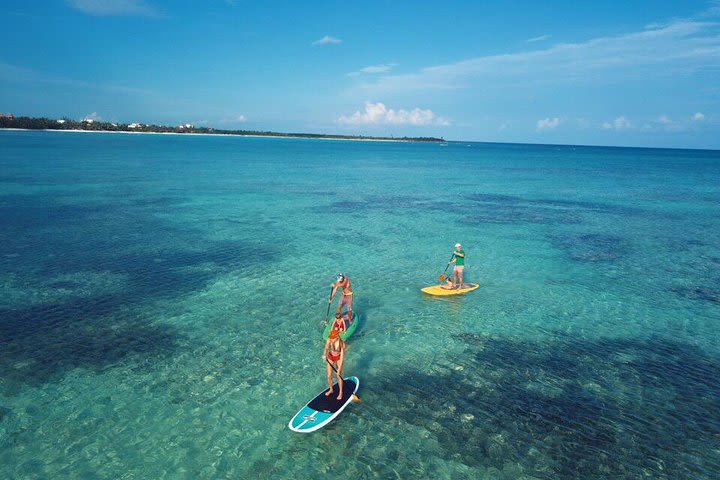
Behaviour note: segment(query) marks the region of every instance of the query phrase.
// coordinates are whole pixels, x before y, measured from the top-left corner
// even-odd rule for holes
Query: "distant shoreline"
[[[207,127],[196,127],[191,124],[173,126],[135,123],[127,124],[119,124],[89,119],[78,121],[66,118],[55,120],[48,118],[26,117],[16,117],[11,114],[4,115],[0,114],[0,130],[4,129],[8,130],[82,132],[150,134],[199,135],[228,136],[254,137],[263,138],[270,137],[291,139],[296,138],[376,142],[406,142],[429,143],[446,143],[446,139],[434,137],[380,137],[360,135],[322,134],[308,133],[293,133],[266,131],[238,130],[226,130]]]
[[[428,143],[447,143],[447,141],[439,140],[434,141],[407,139],[399,139],[372,137],[354,137],[325,135],[319,136],[310,136],[286,134],[274,134],[270,135],[254,134],[232,133],[209,133],[189,132],[185,133],[177,132],[126,131],[69,129],[46,129],[14,128],[0,127],[0,130],[15,131],[65,132],[72,133],[100,133],[119,134],[142,135],[166,135],[189,136],[241,137],[262,138],[296,139],[319,140],[335,140],[346,141],[369,142]]]

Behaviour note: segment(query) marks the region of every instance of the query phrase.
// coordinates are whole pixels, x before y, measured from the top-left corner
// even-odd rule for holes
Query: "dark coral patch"
[[[379,423],[402,421],[428,431],[448,457],[472,467],[493,471],[506,471],[510,462],[516,470],[511,478],[531,477],[543,479],[610,478],[711,479],[720,468],[720,452],[714,447],[720,434],[720,383],[716,374],[720,367],[720,360],[693,346],[659,338],[628,340],[580,340],[561,336],[549,342],[517,341],[467,334],[460,337],[466,345],[463,355],[436,362],[431,371],[418,370],[409,365],[383,376],[387,380],[365,387],[377,392],[383,403],[394,407],[372,410]]]
[[[581,233],[579,234],[555,235],[550,237],[552,243],[555,247],[565,251],[570,258],[574,260],[588,262],[610,262],[619,259],[627,253],[628,248],[625,240],[621,237],[612,235],[592,233]]]

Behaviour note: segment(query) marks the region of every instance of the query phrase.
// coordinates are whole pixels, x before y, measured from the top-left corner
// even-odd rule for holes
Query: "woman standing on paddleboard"
[[[339,336],[339,330],[333,328],[330,333],[324,347],[323,360],[327,363],[326,368],[329,391],[324,395],[329,396],[333,393],[333,380],[332,375],[334,369],[338,380],[339,392],[336,400],[342,400],[343,394],[343,385],[342,370],[344,361],[345,349],[345,344]]]
[[[329,302],[331,304],[338,289],[341,288],[342,292],[339,303],[337,313],[342,315],[343,306],[347,306],[348,318],[348,323],[352,323],[353,317],[352,309],[353,301],[353,292],[350,278],[340,272],[336,276],[336,283],[333,284],[333,287]]]

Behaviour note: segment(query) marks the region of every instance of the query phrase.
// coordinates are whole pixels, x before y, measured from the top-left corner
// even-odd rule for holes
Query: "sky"
[[[720,0],[649,0],[586,2],[556,0],[549,2],[507,0],[485,1],[344,1],[155,0],[3,0],[0,13],[4,37],[0,45],[0,112],[20,115],[173,125],[183,123],[227,129],[344,134],[442,137],[449,140],[720,149]]]

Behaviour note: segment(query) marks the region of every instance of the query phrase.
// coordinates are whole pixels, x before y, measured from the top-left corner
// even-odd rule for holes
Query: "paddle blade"
[[[351,401],[355,403],[362,403],[361,399],[355,394],[353,394],[351,398]]]
[[[445,274],[441,274],[439,277],[439,281],[441,282],[445,281],[446,277]]]

